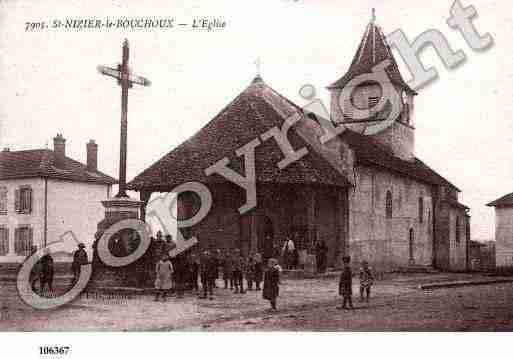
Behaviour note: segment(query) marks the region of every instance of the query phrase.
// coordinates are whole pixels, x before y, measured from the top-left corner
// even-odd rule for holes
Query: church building
[[[189,139],[174,149],[137,176],[128,184],[128,188],[140,192],[141,200],[147,203],[152,193],[167,192],[186,182],[199,182],[207,186],[212,195],[212,207],[204,219],[188,229],[187,236],[197,236],[201,248],[239,248],[245,253],[260,252],[266,257],[276,255],[287,237],[292,238],[302,258],[313,253],[316,243],[322,240],[328,245],[328,266],[338,266],[342,255],[350,255],[355,263],[365,259],[377,270],[389,270],[407,267],[434,267],[444,270],[466,270],[470,236],[468,208],[458,201],[459,189],[415,156],[415,99],[417,94],[404,80],[380,27],[372,21],[368,24],[347,73],[327,87],[331,94],[330,120],[309,113],[275,91],[259,76],[214,118]],[[351,89],[350,104],[340,101],[342,90],[360,75],[372,72],[373,67],[387,60],[386,75],[399,95],[400,109],[389,126],[373,134],[365,133],[368,127],[387,118],[392,110],[386,106],[380,111],[375,110],[383,95],[383,88],[377,82],[363,82]],[[225,157],[226,166],[241,175],[247,174],[251,155],[254,159],[257,205],[242,214],[238,209],[247,202],[247,192],[220,171],[204,171]],[[179,212],[188,219],[199,209],[198,196],[185,192],[179,198]],[[335,126],[347,126],[346,130],[324,144],[320,141],[326,121]],[[355,120],[353,114],[354,107],[368,112],[366,118]],[[289,120],[296,116],[302,118],[292,124]],[[290,152],[297,155],[294,161],[289,161]],[[286,134],[286,142],[279,134]]]

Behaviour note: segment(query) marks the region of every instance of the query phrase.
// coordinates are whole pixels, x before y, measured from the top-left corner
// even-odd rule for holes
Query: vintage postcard
[[[319,1],[297,0],[251,1],[60,1],[2,0],[0,12],[0,332],[109,332],[134,331],[221,332],[492,332],[513,330],[513,118],[512,12],[509,2],[495,0],[381,1]],[[51,345],[36,339],[36,357],[71,357],[72,347],[63,341]]]

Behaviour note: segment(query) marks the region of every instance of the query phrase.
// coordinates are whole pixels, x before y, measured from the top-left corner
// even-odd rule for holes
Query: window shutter
[[[19,228],[15,228],[14,246],[15,253],[18,254],[19,252],[20,234],[20,230]]]
[[[27,213],[31,213],[32,211],[32,189],[30,186],[27,190],[27,198],[28,196],[27,203]]]
[[[8,254],[10,250],[9,235],[9,229],[7,228],[5,228],[5,242],[6,254]]]
[[[21,196],[20,198],[21,192],[19,188],[15,190],[15,210],[16,212],[20,212],[21,200]]]
[[[31,249],[33,245],[33,229],[31,226],[28,230],[28,240],[26,246],[26,253],[24,253],[28,255],[31,253]]]

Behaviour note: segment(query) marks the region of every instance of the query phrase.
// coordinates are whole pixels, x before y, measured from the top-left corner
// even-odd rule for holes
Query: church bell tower
[[[345,124],[350,130],[366,134],[366,129],[388,119],[393,121],[381,130],[369,135],[402,160],[413,161],[415,157],[414,150],[414,97],[417,93],[409,87],[402,77],[385,37],[380,27],[376,25],[374,12],[373,8],[372,18],[366,28],[356,53],[346,74],[328,87],[331,94],[331,120],[337,124]],[[370,79],[359,81],[360,75],[372,73],[374,67],[388,63],[385,69],[386,75],[397,94],[393,105],[389,102],[379,110],[377,105],[383,97],[383,87],[379,83]],[[355,108],[365,116],[356,118],[353,113]],[[342,96],[343,89],[351,96]],[[397,113],[392,119],[388,115]],[[394,112],[391,106],[397,106]]]

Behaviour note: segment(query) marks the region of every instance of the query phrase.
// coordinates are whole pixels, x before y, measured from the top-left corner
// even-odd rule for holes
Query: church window
[[[7,189],[5,186],[1,186],[3,187],[0,187],[0,215],[3,215],[7,214]]]
[[[4,227],[0,227],[0,255],[6,255],[9,251],[9,233],[8,229]]]
[[[424,205],[423,198],[421,197],[419,197],[418,202],[418,212],[419,222],[422,223],[423,223],[424,211]]]
[[[414,230],[411,228],[409,231],[409,260],[410,264],[413,264],[414,262]]]
[[[22,256],[26,256],[30,254],[33,243],[33,231],[31,227],[27,226],[21,226],[15,229],[15,238],[14,247],[16,254]]]
[[[455,230],[455,237],[456,243],[460,243],[460,234],[461,236],[460,229],[460,217],[458,216],[456,217]]]
[[[393,211],[392,195],[390,191],[387,191],[386,196],[386,217],[388,218],[392,218],[392,209]]]

